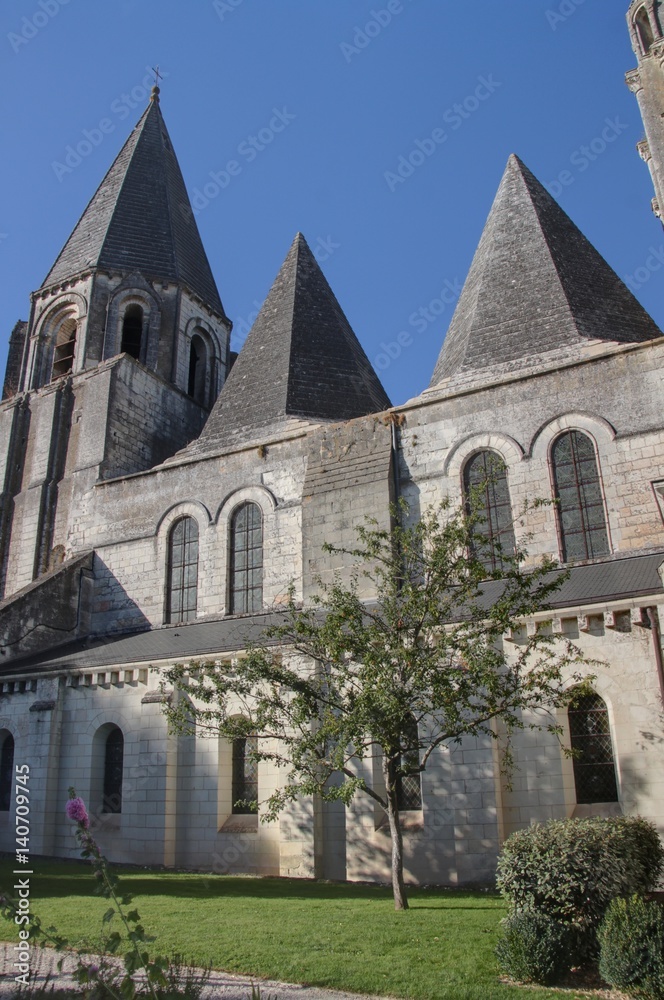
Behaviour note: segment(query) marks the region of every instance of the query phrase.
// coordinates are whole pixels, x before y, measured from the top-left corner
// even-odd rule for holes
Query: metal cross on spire
[[[158,65],[152,69],[152,70],[155,75],[155,86],[159,86],[160,80],[164,78],[160,73]]]

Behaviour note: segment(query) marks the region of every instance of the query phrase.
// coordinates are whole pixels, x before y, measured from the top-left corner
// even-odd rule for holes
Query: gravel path
[[[361,997],[357,994],[343,993],[295,984],[252,980],[260,985],[261,1000],[386,1000],[378,997]],[[66,955],[63,971],[59,973],[57,966],[60,955],[52,949],[31,949],[31,973],[38,987],[50,978],[51,983],[63,989],[73,986],[71,972],[76,966],[76,955]],[[236,976],[214,970],[203,994],[204,1000],[250,1000],[252,979],[246,977]],[[0,942],[0,995],[7,995],[15,985],[13,964],[15,957],[12,944]]]

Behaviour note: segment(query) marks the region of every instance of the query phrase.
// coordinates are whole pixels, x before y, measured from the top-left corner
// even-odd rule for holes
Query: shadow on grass
[[[392,890],[388,886],[345,883],[334,883],[272,877],[248,877],[182,872],[171,872],[161,869],[146,872],[113,865],[112,869],[122,880],[122,889],[136,896],[169,897],[175,899],[232,898],[254,900],[289,899],[309,902],[322,901],[392,901]],[[40,898],[65,898],[71,896],[94,896],[95,885],[90,866],[80,862],[64,863],[34,859],[32,883]],[[412,909],[423,910],[495,910],[499,895],[480,890],[432,889],[411,888],[407,893]],[[0,864],[0,886],[10,887],[14,881],[12,861],[1,859]]]

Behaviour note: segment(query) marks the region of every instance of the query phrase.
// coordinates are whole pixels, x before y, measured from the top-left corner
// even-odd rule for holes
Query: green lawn
[[[511,998],[538,1000],[581,996],[575,991],[523,989],[501,985],[493,953],[499,922],[505,911],[499,896],[489,893],[414,889],[410,894],[411,910],[395,914],[390,891],[380,887],[328,884],[286,879],[263,879],[118,869],[124,890],[132,893],[147,932],[158,935],[154,946],[160,953],[180,953],[193,963],[247,975],[420,1000],[501,1000]],[[45,926],[52,924],[73,943],[94,942],[109,903],[93,894],[94,883],[88,865],[36,861],[31,879],[31,906]],[[11,861],[0,861],[0,886],[9,889],[13,883]],[[14,936],[14,925],[0,921],[0,936],[6,940]]]

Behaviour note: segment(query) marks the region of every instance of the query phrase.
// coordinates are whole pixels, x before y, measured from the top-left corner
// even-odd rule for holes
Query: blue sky
[[[162,108],[198,217],[198,222],[227,313],[235,323],[235,347],[241,342],[298,229],[305,234],[349,319],[395,404],[416,395],[427,385],[452,314],[454,298],[466,274],[510,152],[517,152],[622,277],[629,277],[639,299],[663,326],[664,233],[648,207],[653,194],[648,172],[634,149],[643,132],[635,99],[624,84],[624,73],[635,65],[625,22],[626,0],[501,0],[483,5],[440,0],[109,0],[105,4],[73,0],[5,0],[0,11],[0,76],[4,155],[0,160],[1,354],[15,321],[28,316],[30,291],[37,288],[147,102],[146,69],[158,63],[163,71]],[[67,160],[67,149],[81,144],[85,155]],[[568,184],[554,186],[563,171]]]

